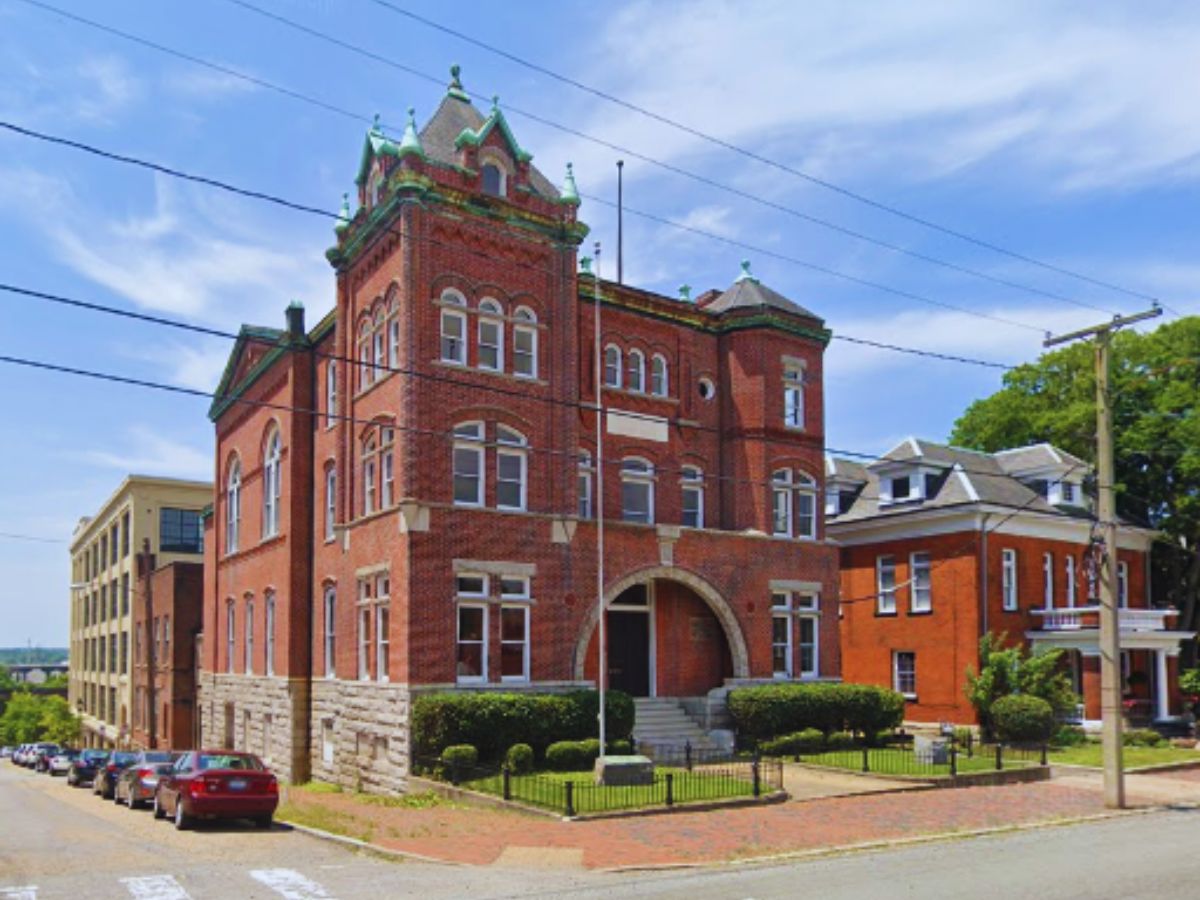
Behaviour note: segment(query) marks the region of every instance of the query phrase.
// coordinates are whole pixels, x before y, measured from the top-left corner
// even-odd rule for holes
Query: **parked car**
[[[160,777],[168,773],[179,756],[168,751],[142,751],[137,754],[135,759],[119,774],[114,788],[113,801],[118,804],[125,802],[130,809],[135,809],[152,800]]]
[[[29,745],[25,743],[23,743],[16,746],[12,753],[11,762],[15,765],[21,765],[24,753],[25,753]]]
[[[67,774],[74,761],[80,754],[79,750],[67,748],[63,748],[49,759],[47,771],[52,776],[63,775]]]
[[[258,828],[270,828],[279,800],[278,780],[263,764],[258,757],[247,753],[219,750],[189,751],[177,761],[170,772],[159,781],[154,797],[154,813],[156,818],[173,817],[176,829],[189,829],[196,819],[252,819]]]
[[[114,751],[102,766],[98,767],[93,780],[93,793],[98,794],[104,799],[113,799],[116,781],[120,774],[136,757],[137,753],[125,751]]]
[[[15,748],[8,746],[0,747],[0,759],[11,758]]]
[[[109,751],[97,749],[84,749],[72,763],[67,774],[67,783],[72,786],[81,786],[85,783],[91,783],[96,775],[97,769],[107,761],[109,756]]]
[[[37,745],[32,753],[32,758],[31,767],[37,772],[48,772],[50,759],[55,755],[59,753],[61,749],[57,744],[49,743],[42,743]]]

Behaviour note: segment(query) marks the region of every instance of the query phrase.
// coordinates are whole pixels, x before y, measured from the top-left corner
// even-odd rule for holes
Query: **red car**
[[[159,818],[172,817],[178,830],[188,829],[196,819],[252,819],[259,828],[270,828],[279,799],[278,780],[263,764],[259,758],[251,754],[224,750],[199,750],[185,753],[158,783],[153,800],[154,817]]]

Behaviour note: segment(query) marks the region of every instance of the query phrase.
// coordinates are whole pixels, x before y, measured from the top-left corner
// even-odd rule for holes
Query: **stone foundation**
[[[278,776],[292,782],[306,781],[309,776],[309,685],[307,680],[272,677],[201,673],[198,679],[197,703],[201,719],[201,745],[211,748],[227,747],[258,754]]]
[[[371,682],[318,679],[312,682],[311,759],[311,778],[339,785],[345,788],[373,793],[397,793],[407,790],[410,767],[409,717],[411,694],[407,685]]]

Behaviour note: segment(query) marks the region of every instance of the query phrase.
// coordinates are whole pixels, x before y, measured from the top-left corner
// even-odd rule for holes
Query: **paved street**
[[[611,874],[556,869],[517,859],[487,867],[453,866],[385,860],[279,827],[266,834],[241,824],[203,827],[179,834],[144,811],[134,813],[47,778],[5,765],[0,767],[0,900],[85,897],[154,900],[251,897],[309,900],[370,897],[493,898],[521,896],[591,898],[632,897],[685,897],[695,900],[820,896],[824,898],[904,897],[1041,898],[1193,897],[1200,878],[1200,858],[1191,851],[1200,835],[1200,812],[1183,809],[1086,824],[773,865]]]

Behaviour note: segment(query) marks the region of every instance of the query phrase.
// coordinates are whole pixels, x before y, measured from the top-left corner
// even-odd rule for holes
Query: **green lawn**
[[[932,777],[947,777],[951,774],[949,763],[936,765],[918,762],[912,751],[890,748],[876,748],[868,751],[868,771],[875,774]],[[799,762],[845,769],[857,772],[863,772],[862,750],[857,749],[844,751],[833,751],[802,756]],[[957,757],[957,770],[960,774],[996,770],[994,750],[988,749],[971,757],[961,751]],[[1018,754],[1006,751],[1001,763],[1004,769],[1023,768],[1040,763],[1037,752]]]
[[[1171,746],[1157,747],[1128,747],[1123,747],[1123,764],[1125,768],[1133,768],[1183,762],[1200,761],[1200,751],[1179,749]],[[1102,764],[1102,749],[1100,743],[1088,743],[1082,745],[1050,751],[1050,763],[1077,765],[1101,768]]]
[[[692,772],[679,768],[660,767],[655,769],[655,782],[650,785],[626,786],[597,786],[592,771],[564,772],[543,772],[511,778],[511,797],[516,801],[561,812],[566,810],[566,783],[572,782],[574,812],[581,814],[662,806],[666,804],[666,773],[672,774],[672,800],[679,804],[753,796],[753,781],[725,773],[707,772],[700,768]],[[502,777],[497,775],[461,783],[463,788],[500,796],[504,795]]]

